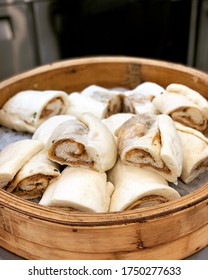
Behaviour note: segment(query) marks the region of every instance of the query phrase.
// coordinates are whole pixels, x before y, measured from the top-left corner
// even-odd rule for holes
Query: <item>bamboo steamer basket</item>
[[[149,259],[153,260],[162,259],[182,259],[200,250],[208,245],[208,185],[206,184],[190,194],[184,196],[177,200],[160,205],[115,213],[104,213],[94,214],[73,212],[69,213],[62,210],[41,206],[35,203],[21,199],[0,189],[0,245],[6,249],[26,259]],[[68,92],[79,91],[88,86],[94,84],[110,88],[117,87],[133,88],[143,81],[152,81],[165,87],[171,83],[182,83],[198,91],[208,99],[208,74],[185,66],[162,61],[130,57],[90,57],[63,61],[41,67],[13,77],[0,83],[0,107],[12,96],[21,90],[32,89],[44,90],[49,89],[58,89]]]

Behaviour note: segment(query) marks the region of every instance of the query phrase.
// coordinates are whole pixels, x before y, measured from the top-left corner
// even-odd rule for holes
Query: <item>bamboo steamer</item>
[[[182,259],[200,250],[208,245],[208,185],[206,184],[190,194],[184,196],[177,200],[152,207],[115,213],[92,214],[73,212],[69,213],[62,210],[46,207],[24,200],[0,189],[0,246],[27,259],[153,259]],[[120,87],[133,88],[141,82],[150,81],[157,83],[164,87],[171,83],[182,83],[198,91],[208,99],[208,74],[185,66],[161,61],[129,57],[93,57],[68,60],[40,67],[22,74],[13,77],[0,83],[0,107],[12,96],[21,90],[32,89],[44,90],[49,89],[58,89],[68,92],[79,91],[91,84],[95,84],[106,87]]]

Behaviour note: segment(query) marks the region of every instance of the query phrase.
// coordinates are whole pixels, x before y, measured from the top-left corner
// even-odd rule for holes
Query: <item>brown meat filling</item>
[[[54,178],[53,176],[49,176],[41,174],[37,174],[27,178],[28,183],[29,185],[31,181],[31,185],[34,184],[34,189],[30,190],[23,190],[19,188],[23,181],[18,184],[16,188],[12,191],[10,191],[13,194],[24,199],[32,199],[42,197],[42,196],[50,181],[50,180]],[[44,178],[47,183],[43,185],[37,181],[41,178]],[[8,187],[7,191],[9,191],[9,189]],[[35,182],[36,181],[38,182]]]
[[[126,159],[133,157],[138,153],[142,154],[143,155],[139,157],[142,159],[147,158],[149,158],[154,162],[155,162],[153,156],[152,158],[151,154],[143,150],[136,148],[138,149],[133,149],[126,153]],[[160,167],[155,166],[157,165],[153,165],[149,163],[139,163],[139,166],[143,167],[147,166],[146,167],[150,166],[155,169],[159,171],[161,171],[168,174],[168,173],[172,173],[171,172],[168,167],[164,164],[164,162],[163,161],[163,166],[162,168]],[[131,163],[133,163],[133,161],[127,160]]]
[[[204,167],[205,168],[207,168],[208,166],[208,157],[207,159],[199,164],[196,168],[196,170],[198,170]]]
[[[181,108],[176,110],[169,115],[175,120],[173,121],[177,121],[185,125],[190,127],[201,131],[205,131],[207,128],[207,120],[204,118],[203,122],[199,124],[193,121],[193,120],[190,115],[189,117],[185,115],[180,117],[175,116],[175,113],[179,113],[184,112],[184,114],[187,110],[187,108],[183,107],[185,108]]]
[[[119,96],[115,96],[112,100],[111,98],[108,103],[108,107],[107,109],[106,116],[104,117],[108,117],[112,115],[120,112],[122,107],[122,104],[120,99]],[[116,100],[113,103],[114,98]]]
[[[62,99],[63,98],[58,97],[56,98],[54,98],[47,103],[41,114],[40,118],[44,118],[50,116],[53,112],[53,110],[51,109],[49,109],[51,104],[52,104],[58,100],[59,100],[61,104],[64,105],[64,103]],[[59,114],[60,114],[62,109],[60,108],[63,106],[60,106],[59,111],[59,112],[56,113]]]
[[[88,155],[83,144],[80,143],[75,141],[72,139],[63,139],[53,144],[53,151],[52,153],[54,160],[60,161],[61,160],[62,162],[67,164],[68,163],[74,166],[87,166],[93,168],[94,164],[94,161],[91,160]],[[70,143],[74,144],[75,143],[77,147],[77,150],[74,152],[68,152],[69,156],[74,157],[72,158],[76,160],[71,161],[69,157],[69,159],[65,159],[61,157],[56,155],[56,147],[63,143],[67,143],[66,144],[70,145]]]
[[[7,186],[6,191],[11,192],[16,194],[17,193],[23,193],[21,192],[28,193],[32,193],[33,191],[38,192],[43,190],[44,191],[47,187],[50,181],[50,180],[54,178],[54,176],[47,175],[43,174],[34,174],[36,175],[29,176],[24,180],[20,181],[17,186],[14,187],[12,182]],[[34,185],[34,189],[32,190],[27,190],[29,191],[23,190],[21,189],[21,185],[27,186],[26,185],[24,182],[24,181],[28,182],[28,185]],[[38,180],[43,179],[44,179],[46,183],[46,184],[43,185],[41,181]]]
[[[150,196],[146,196],[136,201],[132,204],[126,208],[126,210],[130,210],[137,209],[141,208],[148,207],[160,204],[167,202],[168,202],[168,199],[162,196],[156,195],[148,195]]]

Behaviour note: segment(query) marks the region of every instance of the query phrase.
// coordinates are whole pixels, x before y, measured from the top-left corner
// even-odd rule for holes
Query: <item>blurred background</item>
[[[13,75],[33,68],[37,66],[69,58],[102,55],[123,55],[159,59],[188,65],[208,72],[208,0],[84,0],[0,0],[0,81]]]

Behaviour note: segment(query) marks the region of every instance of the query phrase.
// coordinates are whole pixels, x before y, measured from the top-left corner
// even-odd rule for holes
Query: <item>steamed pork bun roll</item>
[[[21,140],[11,143],[5,147],[0,152],[0,188],[7,188],[10,183],[21,168],[36,154],[44,148],[44,144],[41,141],[28,139],[23,139],[25,140]]]
[[[89,169],[81,168],[75,168],[67,166],[63,171],[60,176],[58,180],[54,181],[46,190],[43,195],[39,203],[40,205],[67,208],[71,210],[76,210],[86,212],[93,212],[97,213],[102,212],[109,212],[110,200],[114,187],[111,183],[107,181],[106,173],[102,172],[97,172],[93,170]]]
[[[60,176],[60,169],[59,165],[53,162],[48,159],[47,154],[44,148],[39,152],[32,157],[29,161],[25,163],[15,176],[14,178],[7,187],[5,190],[15,195],[25,199],[32,199],[41,197],[44,192],[50,184]]]
[[[47,144],[48,148],[48,155],[49,159],[58,163],[62,165],[69,165],[73,167],[84,167],[93,169],[97,171],[103,172],[113,167],[116,161],[117,157],[117,149],[115,141],[112,134],[102,122],[91,114],[86,113],[80,116],[79,119],[71,120],[66,121],[58,125],[53,132]]]
[[[101,119],[105,118],[106,114],[106,104],[104,104],[101,102],[88,96],[86,96],[76,92],[72,92],[74,93],[69,94],[68,101],[69,101],[69,105],[67,110],[66,113],[68,115],[73,115],[78,117],[84,113],[90,113],[94,115],[96,117],[100,119]]]
[[[54,130],[58,125],[67,120],[75,120],[76,118],[75,116],[67,115],[57,115],[48,119],[41,124],[36,130],[32,136],[32,139],[38,140],[42,142],[46,145],[47,145],[48,141],[50,138]]]
[[[27,90],[18,93],[9,99],[3,106],[0,111],[0,124],[6,127],[13,129],[17,131],[21,131],[33,133],[41,123],[42,123],[47,119],[55,115],[64,114],[68,107],[68,94],[62,91],[51,90],[41,91],[31,90]]]
[[[153,101],[153,103],[158,110],[163,114],[167,114],[171,116],[173,120],[178,122],[182,124],[195,129],[205,134],[207,133],[208,127],[208,103],[206,99],[201,95],[197,92],[190,88],[184,85],[178,84],[171,84],[166,88],[166,92],[161,95],[156,97]]]
[[[104,107],[102,114],[103,118],[105,118],[117,113],[121,112],[122,106],[122,95],[120,91],[109,89],[95,85],[90,85],[90,86],[84,89],[81,93],[82,96],[89,97],[93,99],[103,105]]]
[[[200,132],[196,130],[176,122],[175,125],[182,142],[183,148],[183,164],[181,178],[184,182],[188,184],[201,174],[206,171],[208,170],[208,138],[207,138]]]
[[[114,138],[117,143],[117,140],[116,131],[129,119],[134,116],[135,116],[135,114],[127,113],[118,113],[116,114],[110,116],[110,117],[103,119],[102,118],[102,123],[107,127],[114,137]]]
[[[123,164],[120,159],[119,159],[115,165],[108,173],[108,180],[114,185],[115,189],[111,198],[110,211],[111,212],[121,211],[149,207],[167,202],[180,198],[180,194],[173,188],[168,186],[167,181],[160,175],[152,171],[145,168],[140,168]]]
[[[173,120],[167,115],[139,114],[125,122],[117,132],[117,145],[120,156],[123,163],[134,166],[145,167],[156,172],[161,175],[170,182],[177,183],[177,178],[181,175],[182,169],[182,163],[183,157],[182,144],[179,136],[176,130]]]
[[[161,95],[165,90],[164,88],[157,84],[152,82],[146,82],[139,84],[134,90],[125,91],[123,94],[123,111],[125,112],[129,112],[134,114],[147,113],[159,114],[159,112],[156,108],[152,101],[155,97]]]

